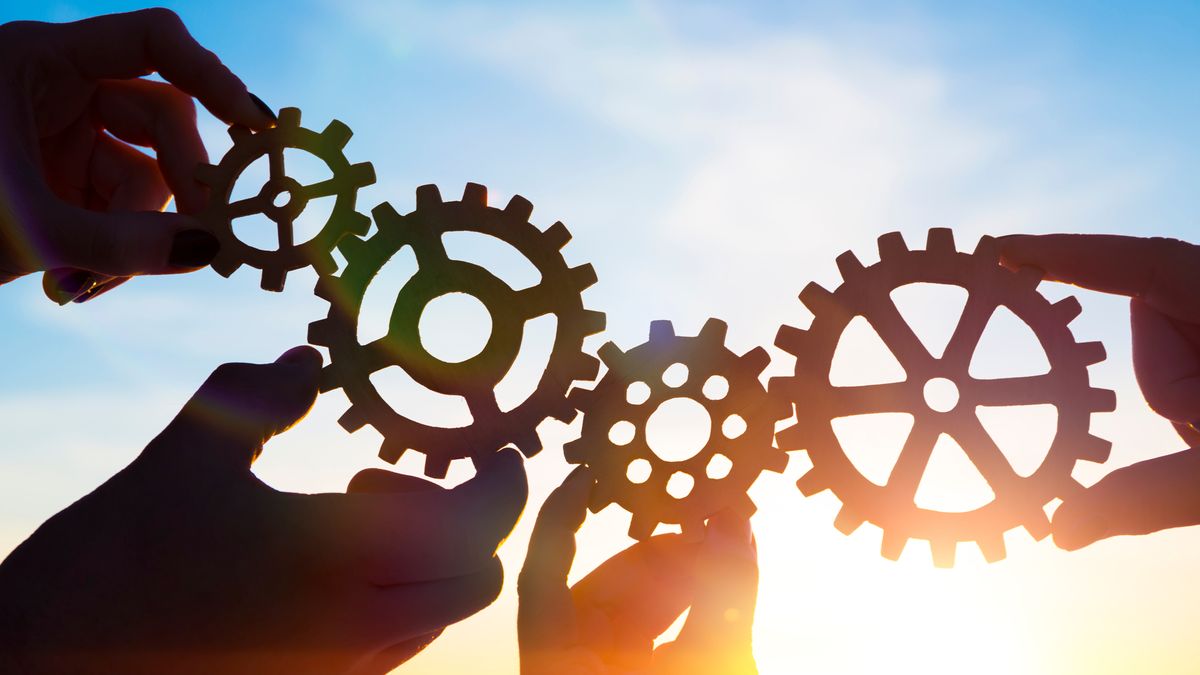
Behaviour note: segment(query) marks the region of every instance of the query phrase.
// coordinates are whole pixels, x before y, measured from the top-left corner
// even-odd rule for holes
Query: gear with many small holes
[[[348,235],[365,235],[370,227],[370,219],[356,211],[357,190],[375,182],[374,168],[370,163],[350,164],[342,151],[353,134],[345,124],[334,119],[320,134],[300,126],[301,112],[296,108],[282,108],[275,127],[257,133],[239,125],[229,128],[234,145],[217,165],[201,164],[196,171],[196,179],[211,189],[209,204],[199,217],[219,240],[220,250],[210,266],[222,276],[229,277],[245,263],[262,271],[262,289],[281,292],[288,272],[312,266],[320,273],[330,273],[337,267],[331,253],[340,239]],[[233,229],[233,220],[261,213],[276,224],[279,245],[277,250],[269,251],[254,247],[238,239]],[[333,174],[329,179],[305,186],[287,174],[284,162],[284,149],[301,149],[324,162]],[[336,198],[329,217],[315,236],[299,245],[294,240],[294,222],[312,199]],[[268,157],[269,177],[256,196],[230,202],[234,186],[248,166],[263,156]],[[285,203],[277,204],[282,195],[287,197]]]
[[[331,363],[322,373],[321,391],[343,388],[352,405],[339,421],[350,432],[369,424],[384,436],[379,456],[393,464],[409,449],[425,454],[425,475],[444,478],[452,460],[463,458],[479,460],[511,444],[530,457],[543,448],[535,427],[548,417],[569,423],[577,414],[565,396],[574,381],[595,379],[600,362],[582,351],[584,339],[605,329],[605,314],[584,308],[581,293],[597,281],[591,264],[569,268],[561,252],[572,236],[560,221],[543,232],[529,222],[532,206],[524,197],[514,196],[503,210],[488,205],[485,186],[468,183],[460,202],[444,202],[436,186],[425,185],[416,190],[416,211],[402,216],[387,202],[372,210],[378,232],[366,240],[349,236],[338,245],[348,264],[340,276],[321,276],[315,293],[332,304],[328,317],[310,324],[309,342],[329,348]],[[425,307],[432,299],[452,293],[462,293],[478,298],[492,316],[492,332],[481,353],[457,364],[434,358],[422,344],[418,324]],[[390,407],[370,380],[371,373],[397,365],[418,383],[435,392],[464,398],[473,420],[467,427],[449,428],[421,424]],[[471,232],[492,236],[513,247],[540,272],[539,284],[517,291],[483,267],[448,257],[441,237],[447,232]],[[514,364],[522,342],[525,322],[548,314],[556,317],[557,330],[547,365],[532,395],[512,409],[501,411],[494,390]],[[358,317],[367,288],[389,259],[406,246],[412,247],[419,268],[398,293],[386,336],[365,345],[358,344]]]
[[[1087,367],[1106,358],[1100,342],[1076,343],[1068,325],[1082,310],[1073,296],[1052,303],[1036,290],[1042,275],[1032,267],[1013,271],[1001,266],[995,240],[983,236],[973,254],[958,252],[950,229],[930,229],[926,249],[910,251],[898,231],[878,238],[880,262],[866,267],[849,251],[836,258],[844,283],[832,292],[812,282],[798,296],[815,317],[807,330],[782,326],[775,344],[798,358],[793,376],[771,379],[769,390],[796,405],[797,422],[776,437],[783,450],[807,450],[813,468],[796,483],[806,496],[830,489],[843,503],[834,525],[848,535],[868,520],[883,529],[882,556],[896,560],[911,537],[929,540],[935,566],[952,567],[958,542],[975,541],[989,563],[1005,557],[1004,532],[1022,525],[1037,541],[1050,534],[1045,505],[1082,489],[1071,475],[1077,460],[1105,462],[1111,443],[1089,434],[1091,413],[1115,410],[1114,392],[1090,387]],[[944,433],[955,439],[996,495],[977,510],[950,512],[917,507],[914,498],[938,438]],[[981,380],[968,374],[971,360],[991,315],[1004,306],[1031,328],[1051,366],[1046,374]],[[981,423],[976,407],[1051,404],[1058,409],[1057,429],[1050,449],[1038,468],[1027,476],[1019,475]],[[885,485],[876,484],[858,472],[834,433],[832,422],[838,418],[871,413],[909,413],[915,421]],[[969,294],[962,314],[941,356],[931,355],[889,297],[892,290],[911,283],[948,284],[964,288]],[[906,378],[899,382],[859,386],[832,386],[829,375],[835,350],[847,325],[854,317],[865,317],[903,367]],[[924,403],[923,386],[933,378],[948,378],[959,388],[959,402],[943,413]]]
[[[748,518],[757,509],[746,492],[764,469],[781,473],[787,465],[787,455],[773,446],[775,423],[790,416],[790,404],[769,395],[759,378],[771,359],[761,346],[739,357],[724,345],[728,325],[710,318],[696,337],[677,336],[670,321],[652,321],[648,341],[624,353],[611,341],[598,351],[608,370],[594,389],[574,388],[568,398],[583,413],[582,436],[563,447],[570,463],[587,465],[595,478],[590,507],[594,513],[615,501],[632,514],[629,536],[640,541],[650,537],[659,523],[679,525],[685,537],[694,540],[703,536],[705,519],[726,508]],[[648,444],[646,429],[651,417],[664,402],[681,398],[693,400],[705,408],[711,421],[708,441],[694,456],[680,461],[665,461]],[[679,472],[693,479],[692,490],[680,499],[668,493],[668,481]],[[663,375],[676,363],[687,367],[686,380],[674,387]],[[711,478],[708,469],[716,457],[725,457],[728,474]],[[650,475],[640,480],[630,476],[631,463],[648,462]],[[633,429],[629,440],[612,437],[618,424]],[[630,390],[640,382],[648,393],[643,400]],[[707,386],[712,378],[723,378],[726,389]]]

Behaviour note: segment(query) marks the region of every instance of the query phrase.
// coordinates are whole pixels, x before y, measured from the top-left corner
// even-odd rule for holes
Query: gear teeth
[[[845,251],[835,259],[840,273],[844,281],[848,281],[855,278],[863,272],[864,268],[862,263],[852,251]]]
[[[576,267],[568,269],[567,272],[572,288],[581,291],[590,287],[596,283],[598,278],[592,264],[583,264]]]
[[[465,204],[481,207],[487,207],[487,188],[481,184],[473,183],[467,183],[464,189],[461,201]]]
[[[607,323],[606,314],[603,312],[595,310],[585,310],[580,314],[579,325],[584,335],[594,335],[604,331]]]
[[[326,318],[309,323],[307,338],[310,344],[328,347],[332,345],[335,340],[336,332],[336,327],[330,319]]]
[[[1039,509],[1032,512],[1022,523],[1023,528],[1029,533],[1034,540],[1039,541],[1049,536],[1051,530],[1049,521],[1045,514],[1042,510]]]
[[[598,351],[598,358],[611,370],[618,370],[626,354],[613,342],[610,341],[601,346]]]
[[[776,435],[776,440],[779,447],[784,450],[794,450],[807,448],[808,442],[808,437],[805,431],[803,423],[798,423],[779,431]]]
[[[550,416],[561,422],[569,424],[578,416],[578,410],[564,398],[555,401],[550,412]]]
[[[770,364],[770,355],[763,347],[755,347],[747,352],[739,358],[740,363],[745,367],[748,372],[752,372],[756,376],[760,375]]]
[[[881,260],[885,260],[891,257],[900,257],[906,255],[909,251],[902,234],[899,232],[889,232],[880,236],[877,241],[878,248]]]
[[[353,134],[350,128],[340,120],[333,119],[320,134],[323,141],[333,148],[339,150],[343,150]]]
[[[524,223],[529,222],[533,210],[533,206],[531,202],[522,196],[518,195],[514,195],[509,201],[504,210],[505,215],[514,220]]]
[[[952,254],[957,252],[956,246],[952,230],[948,228],[931,228],[927,233],[926,251],[942,254]]]
[[[770,395],[767,400],[767,413],[770,419],[775,422],[788,419],[794,415],[794,404],[790,401],[782,397]]]
[[[366,235],[370,228],[371,224],[371,219],[365,215],[355,211],[346,220],[346,229],[352,235],[361,237]]]
[[[978,546],[985,559],[990,563],[998,562],[1006,557],[1006,549],[1003,535],[997,534],[977,541]]]
[[[235,144],[247,141],[250,138],[254,135],[250,129],[244,126],[235,124],[228,128],[228,133],[231,139]]]
[[[352,433],[362,428],[367,425],[368,421],[363,413],[361,408],[352,405],[338,420],[339,425],[349,432]]]
[[[953,539],[941,540],[943,539],[935,539],[930,541],[930,545],[934,566],[941,569],[948,569],[953,568],[956,555],[957,541]]]
[[[1079,445],[1076,450],[1076,456],[1082,460],[1097,463],[1103,463],[1107,461],[1111,452],[1112,443],[1105,439],[1089,434],[1085,442]]]
[[[836,304],[833,293],[816,282],[811,282],[804,287],[799,296],[800,301],[815,315],[832,312]]]
[[[806,352],[806,343],[808,339],[808,331],[785,324],[780,326],[774,341],[774,344],[781,349],[791,354],[798,356]]]
[[[698,521],[694,520],[686,520],[680,524],[682,540],[688,543],[699,543],[703,541],[705,537],[705,522],[702,520]]]
[[[378,456],[384,461],[395,465],[409,449],[405,443],[399,440],[385,439],[381,445]]]
[[[333,273],[337,270],[337,264],[332,255],[323,251],[317,251],[312,260],[312,265],[315,271],[320,275],[325,275]]]
[[[670,341],[676,337],[672,322],[668,320],[655,320],[651,322],[649,332],[649,342],[653,343]]]
[[[565,460],[571,464],[585,464],[587,460],[587,447],[581,438],[576,440],[563,444],[563,451]]]
[[[634,515],[631,520],[631,524],[628,533],[630,537],[638,541],[643,541],[651,537],[658,523],[647,518],[641,517]]]
[[[1102,413],[1113,412],[1116,408],[1116,393],[1112,390],[1096,388],[1091,388],[1088,392],[1088,407],[1093,412]]]
[[[726,508],[741,518],[748,519],[757,512],[757,505],[743,492],[729,504]]]
[[[338,278],[331,276],[323,276],[318,279],[314,288],[314,294],[319,297],[331,303],[337,302],[339,299],[338,284],[337,286]]]
[[[973,253],[974,256],[992,265],[1000,265],[1000,256],[998,247],[994,238],[985,234],[979,240]]]
[[[1025,266],[1018,269],[1015,273],[1017,284],[1019,287],[1028,291],[1032,291],[1036,289],[1043,279],[1044,273],[1040,270],[1031,266]]]
[[[301,111],[295,107],[286,107],[280,109],[277,119],[276,127],[299,127],[301,122]]]
[[[318,388],[321,393],[325,393],[342,387],[338,377],[338,371],[331,365],[323,368],[320,373],[319,380],[319,384]]]
[[[287,273],[286,269],[279,267],[267,267],[262,270],[262,278],[260,286],[264,290],[275,292],[281,292],[284,288]]]
[[[347,260],[348,265],[365,264],[370,258],[372,254],[372,246],[365,240],[355,237],[346,237],[337,243],[337,248]]]
[[[587,412],[595,400],[595,390],[576,386],[571,389],[567,397],[567,401],[578,411]]]
[[[198,164],[193,172],[193,176],[195,180],[211,188],[214,188],[222,183],[222,176],[220,170],[217,166],[206,163]]]
[[[450,465],[450,459],[439,454],[431,454],[426,454],[424,465],[424,474],[430,478],[439,479],[445,478],[448,473]]]
[[[898,561],[909,539],[907,535],[900,534],[889,530],[884,530],[883,533],[881,547],[881,555],[885,558],[894,561]]]
[[[798,479],[796,484],[801,493],[809,497],[819,493],[829,488],[828,484],[822,478],[815,470],[811,469]]]
[[[587,354],[580,354],[577,359],[572,379],[579,381],[592,381],[596,379],[600,369],[600,362],[598,358]]]
[[[1073,296],[1068,296],[1053,304],[1052,310],[1059,320],[1066,324],[1071,322],[1082,312],[1082,308],[1077,298]]]
[[[543,241],[552,249],[561,251],[572,239],[572,235],[566,226],[560,220],[549,227],[543,234]]]
[[[1083,364],[1086,366],[1094,365],[1104,361],[1107,355],[1103,343],[1096,341],[1090,341],[1077,344],[1077,352]]]
[[[372,163],[368,162],[362,162],[350,166],[347,172],[348,182],[357,187],[364,187],[372,184],[376,182],[376,174]]]
[[[390,232],[399,228],[404,219],[389,202],[384,202],[372,209],[372,215],[378,228],[382,232]],[[417,189],[418,209],[422,208],[422,191],[433,191],[434,197],[425,196],[425,202],[435,198],[440,205],[440,196],[437,192],[436,186],[428,185]]]
[[[834,524],[835,528],[843,534],[848,536],[858,529],[865,522],[865,518],[853,511],[844,504],[835,519]]]
[[[222,256],[218,255],[210,264],[212,269],[222,276],[228,278],[242,266],[242,263],[235,258]]]
[[[593,513],[597,513],[615,502],[611,486],[605,481],[596,481],[593,484],[589,500],[589,508]]]
[[[518,437],[512,440],[512,444],[526,457],[532,457],[540,452],[543,448],[542,442],[536,430],[529,430],[528,432],[520,434]]]
[[[416,189],[416,206],[418,210],[436,207],[443,203],[443,199],[437,186],[433,184],[427,184],[421,186]],[[377,222],[379,218],[376,213]]]
[[[728,332],[728,323],[716,318],[708,318],[699,332],[698,337],[715,345],[719,348],[723,348]]]

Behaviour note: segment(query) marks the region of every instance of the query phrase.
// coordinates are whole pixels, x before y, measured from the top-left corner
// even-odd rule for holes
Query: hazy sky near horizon
[[[576,236],[565,252],[570,263],[592,262],[601,281],[584,295],[588,306],[608,313],[607,338],[627,348],[644,341],[650,320],[673,319],[680,334],[693,334],[710,315],[729,321],[731,348],[769,346],[780,323],[805,326],[809,317],[795,296],[810,279],[836,287],[835,256],[848,249],[871,263],[878,234],[899,229],[918,248],[929,226],[953,227],[964,250],[984,234],[1063,231],[1162,235],[1197,240],[1200,168],[1200,6],[1190,3],[1104,3],[800,2],[425,3],[355,2],[244,3],[170,2],[193,32],[272,106],[299,106],[311,127],[339,118],[355,131],[347,156],[374,163],[379,180],[359,196],[362,212],[385,200],[406,212],[418,185],[436,182],[449,200],[469,181],[486,184],[495,205],[518,193],[533,201],[536,225],[564,221]],[[1072,555],[1010,532],[1008,560],[989,566],[966,544],[954,571],[932,570],[924,543],[913,541],[898,564],[878,557],[879,530],[870,525],[846,538],[831,527],[839,502],[827,493],[805,500],[792,485],[808,462],[797,452],[784,476],[766,475],[753,489],[763,575],[755,646],[763,675],[876,673],[888,668],[936,673],[1195,673],[1195,627],[1200,624],[1200,527],[1108,542]],[[226,280],[211,272],[139,281],[88,305],[59,308],[42,298],[39,279],[29,277],[0,289],[0,347],[10,356],[0,380],[0,555],[11,549],[41,522],[129,462],[215,366],[226,361],[266,361],[305,339],[308,325],[328,308],[311,293],[314,276],[295,273],[283,295],[261,292],[253,269]],[[578,429],[548,422],[541,429],[547,451],[530,461],[531,507],[502,554],[508,579],[500,602],[448,632],[399,673],[516,673],[515,583],[535,508],[567,471],[559,449]],[[1082,466],[1076,475],[1088,484],[1112,469],[1183,447],[1168,425],[1145,408],[1131,373],[1126,301],[1077,291],[1085,312],[1072,326],[1080,340],[1104,340],[1110,360],[1091,369],[1093,384],[1118,391],[1118,412],[1094,417],[1092,431],[1115,442],[1105,467]],[[336,424],[347,400],[332,392],[300,426],[270,444],[255,471],[280,490],[339,491],[358,468],[380,465],[374,431],[348,435]],[[590,519],[582,532],[578,576],[626,545],[627,514],[610,509]],[[14,2],[0,7],[0,19],[68,20],[139,7],[125,2]],[[202,112],[202,129],[214,160],[230,145],[220,124]],[[792,358],[773,348],[772,375],[788,371]],[[945,319],[932,299],[920,311],[934,328]],[[1011,363],[1002,350],[991,365]],[[1055,298],[1070,290],[1043,286]]]

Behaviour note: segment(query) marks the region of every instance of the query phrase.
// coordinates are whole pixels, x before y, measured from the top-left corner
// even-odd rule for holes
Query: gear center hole
[[[288,190],[280,190],[273,195],[271,202],[276,208],[286,208],[291,203],[293,198],[292,193]]]
[[[937,412],[943,413],[951,411],[959,404],[959,390],[955,383],[947,378],[935,377],[927,381],[923,390],[925,401],[929,408]]]
[[[645,425],[646,442],[657,456],[666,462],[683,462],[695,456],[708,444],[712,429],[712,420],[706,408],[698,402],[688,397],[676,397],[664,401],[651,415]]]
[[[492,333],[492,316],[484,304],[477,298],[469,294],[457,292],[435,298],[428,302],[422,311],[419,323],[421,342],[427,352],[432,356],[447,363],[460,363],[479,355],[487,345]]]

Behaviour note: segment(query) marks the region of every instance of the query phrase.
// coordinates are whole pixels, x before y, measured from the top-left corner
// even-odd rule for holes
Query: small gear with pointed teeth
[[[281,292],[288,272],[312,266],[320,273],[330,273],[337,267],[331,253],[339,240],[346,235],[366,235],[371,220],[356,210],[357,190],[375,182],[375,173],[371,163],[350,164],[342,151],[353,134],[345,124],[334,119],[321,133],[300,127],[301,112],[296,108],[280,109],[276,127],[257,132],[236,125],[229,129],[234,145],[217,165],[201,164],[196,171],[196,179],[211,188],[210,202],[200,217],[220,243],[220,250],[210,266],[222,276],[229,277],[245,263],[262,271],[262,289]],[[234,219],[261,213],[276,224],[279,247],[274,252],[256,248],[238,239],[233,229]],[[284,149],[302,149],[324,162],[333,174],[329,179],[305,186],[286,173]],[[330,197],[336,199],[326,222],[312,239],[298,244],[294,241],[294,222],[311,200]],[[247,167],[263,156],[268,157],[269,177],[257,195],[230,202],[234,186]],[[282,204],[277,204],[281,195],[287,198]]]
[[[671,321],[652,321],[648,341],[624,353],[611,341],[598,352],[608,371],[594,389],[574,388],[569,399],[583,414],[581,437],[563,447],[568,462],[587,465],[596,480],[589,507],[595,513],[615,501],[632,514],[630,536],[641,541],[651,536],[658,523],[679,525],[688,539],[702,538],[705,519],[726,508],[748,518],[757,509],[746,492],[764,469],[781,473],[787,465],[787,455],[773,446],[775,423],[790,416],[790,405],[769,395],[759,378],[771,359],[761,346],[739,356],[725,347],[726,323],[710,318],[696,337],[676,336]],[[680,461],[665,461],[649,445],[646,430],[650,419],[664,402],[682,398],[702,404],[711,421],[708,441],[694,456]],[[668,481],[678,473],[692,478],[692,489],[679,499],[668,493]],[[663,375],[676,363],[687,367],[686,379],[680,384]],[[710,478],[709,467],[717,456],[725,457],[727,474]],[[630,476],[631,463],[647,462],[650,475],[642,480]],[[628,438],[614,437],[618,425],[631,432]],[[640,383],[644,398],[630,389]],[[712,378],[724,378],[724,390],[718,381],[710,385]]]
[[[378,231],[369,238],[347,237],[337,246],[348,262],[340,276],[321,276],[315,293],[331,303],[329,315],[309,326],[309,342],[329,348],[331,362],[322,373],[321,392],[343,388],[352,405],[339,421],[350,432],[369,424],[383,435],[380,457],[394,464],[409,449],[425,454],[425,475],[444,478],[452,460],[463,458],[479,460],[511,444],[529,457],[543,449],[536,428],[548,416],[569,423],[577,414],[565,397],[573,382],[594,380],[600,363],[582,351],[584,339],[605,329],[605,314],[584,308],[581,293],[597,281],[591,264],[569,267],[561,252],[572,236],[560,221],[543,232],[529,222],[533,205],[521,196],[514,196],[504,209],[488,206],[485,186],[468,183],[460,202],[445,202],[434,184],[417,188],[415,211],[402,216],[387,202],[372,211]],[[421,343],[418,322],[429,301],[450,293],[465,293],[479,300],[492,316],[492,331],[481,353],[457,364],[433,357]],[[449,428],[421,424],[390,407],[370,380],[371,373],[398,365],[418,383],[435,392],[464,398],[473,420],[467,427]],[[525,322],[547,314],[556,317],[557,330],[545,371],[533,393],[513,409],[501,411],[494,389],[513,366],[522,342]],[[482,266],[449,258],[441,238],[447,232],[472,232],[492,236],[513,247],[540,272],[539,284],[517,291]],[[388,260],[407,245],[413,249],[419,269],[398,293],[386,336],[365,345],[358,344],[357,323],[366,289]]]
[[[1050,533],[1044,505],[1083,488],[1070,476],[1077,460],[1105,462],[1111,443],[1089,434],[1091,413],[1115,410],[1114,392],[1090,387],[1087,367],[1106,358],[1100,342],[1077,343],[1068,325],[1082,310],[1073,296],[1052,303],[1036,290],[1042,275],[1032,267],[1014,271],[1001,267],[994,239],[983,236],[973,254],[958,252],[950,229],[930,229],[925,250],[909,250],[899,231],[878,238],[880,262],[866,267],[849,251],[836,258],[843,282],[834,292],[811,282],[798,297],[815,317],[807,330],[782,326],[775,345],[797,357],[794,376],[771,379],[769,391],[796,404],[797,423],[777,434],[783,450],[807,450],[813,466],[796,484],[806,496],[830,489],[844,504],[834,526],[847,535],[868,520],[883,529],[882,556],[896,560],[911,537],[930,541],[935,566],[952,567],[958,542],[976,541],[989,563],[1005,557],[1004,532],[1021,525],[1038,541]],[[977,380],[968,373],[971,359],[990,317],[998,307],[1006,307],[1033,330],[1051,367],[1044,375]],[[944,433],[954,438],[988,483],[996,497],[974,511],[946,512],[917,507],[914,498],[937,439]],[[1046,457],[1032,475],[1019,475],[980,422],[976,406],[1051,404],[1057,408],[1057,431]],[[833,419],[855,415],[898,412],[911,414],[915,422],[886,483],[880,486],[862,475],[847,456],[832,428]],[[889,298],[892,290],[911,283],[948,284],[964,288],[969,294],[961,316],[940,358],[931,355]],[[835,349],[850,320],[860,316],[868,321],[902,366],[907,377],[901,382],[847,387],[831,385],[829,375]],[[943,413],[925,403],[922,387],[933,378],[948,378],[958,387],[959,402]]]

